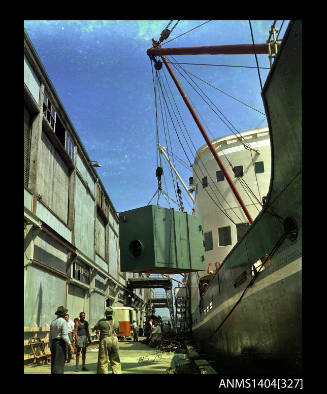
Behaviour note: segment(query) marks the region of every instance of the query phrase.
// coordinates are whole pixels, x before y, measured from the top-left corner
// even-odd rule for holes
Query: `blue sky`
[[[102,167],[96,169],[116,210],[120,212],[148,205],[158,186],[155,171],[157,166],[155,98],[151,64],[146,52],[152,45],[152,38],[159,39],[161,31],[168,25],[168,20],[25,20],[24,26],[64,107],[91,159],[99,162]],[[192,77],[238,132],[267,125],[261,98],[257,68],[225,67],[220,65],[256,66],[255,55],[211,55],[181,56],[167,59],[178,62],[212,64],[221,66],[181,65],[184,69],[257,110],[250,109],[197,79]],[[252,43],[249,20],[223,20],[210,22],[162,46],[167,47],[236,44]],[[215,138],[233,133],[199,97],[182,77],[175,71],[186,93],[197,110],[210,138]],[[181,115],[192,142],[190,150],[180,133],[180,138],[189,158],[194,158],[195,152],[193,146],[197,149],[204,144],[203,138],[181,99],[164,67],[159,72],[162,83],[166,83]],[[171,123],[166,131],[171,141],[172,151],[175,156],[174,164],[188,186],[188,179],[192,174],[191,167],[179,142],[174,128]],[[266,43],[273,20],[251,20],[255,43]],[[184,20],[179,22],[167,41],[202,24],[205,20]],[[172,199],[176,200],[173,181],[167,164],[162,157],[165,179],[162,187]],[[158,112],[159,120],[158,124],[159,144],[166,146],[165,131]],[[269,67],[268,55],[258,55],[259,67]],[[191,212],[191,202],[183,190],[183,203],[186,211]],[[263,85],[269,70],[261,69],[260,73]],[[161,195],[159,202],[160,206],[168,207],[167,200]],[[284,34],[288,21],[284,22],[280,37]],[[277,29],[281,26],[282,20],[276,22]],[[171,206],[178,209],[172,201]],[[157,203],[156,197],[151,203]]]

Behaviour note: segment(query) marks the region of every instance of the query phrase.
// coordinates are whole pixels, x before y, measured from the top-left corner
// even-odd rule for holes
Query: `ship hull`
[[[302,27],[301,21],[293,21],[289,25],[278,54],[265,84],[262,94],[269,126],[272,156],[272,166],[271,181],[265,205],[243,238],[234,247],[224,260],[220,270],[213,275],[206,291],[200,297],[199,288],[199,277],[196,273],[189,274],[187,281],[190,296],[188,308],[193,339],[205,353],[218,362],[218,368],[226,368],[230,364],[236,373],[245,372],[249,367],[251,372],[300,373],[302,368],[302,179],[302,153],[301,44]],[[263,269],[253,278],[252,266],[260,260],[266,262]],[[295,236],[290,236],[288,223],[293,229]],[[268,255],[267,262],[263,257]]]

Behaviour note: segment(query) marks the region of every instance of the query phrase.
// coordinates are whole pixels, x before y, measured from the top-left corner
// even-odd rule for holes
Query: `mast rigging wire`
[[[171,39],[172,40],[167,41],[163,44],[162,45],[168,44],[167,43],[172,41],[192,31],[198,28],[211,21],[213,20],[209,20],[195,27],[190,30],[183,33]]]
[[[246,149],[250,150],[251,158],[253,162],[252,154],[251,150],[255,150],[248,145],[242,142],[243,137],[236,129],[228,120],[216,106],[214,103],[213,104],[224,117],[231,125],[236,131],[239,135],[239,137],[232,131],[233,133],[240,141]],[[212,102],[210,99],[203,91],[193,80],[191,77],[190,78],[193,82],[210,101]],[[224,153],[223,151],[223,154],[229,164],[232,169],[233,167],[233,166]],[[248,188],[255,197],[257,200],[257,198],[253,192],[249,187],[247,184]],[[200,96],[209,106],[212,109],[210,105],[204,100],[200,93],[197,92]],[[184,72],[188,73],[185,69],[181,67],[181,68]],[[186,80],[192,87],[195,91],[196,90],[190,83]],[[253,204],[253,202],[250,196],[249,197]],[[181,72],[179,73],[186,79],[181,73]],[[256,208],[258,207],[254,204]],[[244,185],[241,186],[244,188]],[[248,194],[246,190],[244,189],[246,192]],[[259,194],[260,196],[260,192],[259,190]]]
[[[170,118],[176,134],[179,142],[183,150],[186,157],[190,164],[191,166],[191,162],[182,144],[176,129],[170,112],[168,106],[163,90],[160,80],[162,78],[158,79],[161,90]],[[206,191],[208,195],[212,200],[221,212],[224,214],[235,224],[235,223],[231,218],[225,211],[225,210],[217,205],[217,203],[212,197],[207,190]],[[217,196],[213,190],[210,184],[208,184],[213,192],[218,202],[221,204]],[[228,205],[230,205],[229,204],[223,196],[216,185],[217,189],[220,194],[224,199]],[[241,222],[241,220],[231,206],[230,208],[238,218]],[[173,111],[175,116],[178,124],[180,128],[180,126],[177,117],[174,111],[173,109]],[[185,140],[189,148],[190,150],[190,148],[185,137],[184,133],[182,133]],[[207,176],[208,174],[211,180],[212,180],[210,174],[207,169]],[[204,175],[202,170],[199,165],[199,168],[201,171],[203,175]],[[196,174],[196,175],[200,180],[200,177]],[[196,173],[194,167],[193,170]],[[214,182],[211,183],[215,184]]]
[[[262,85],[261,77],[258,63],[257,55],[255,49],[253,34],[251,23],[251,22],[249,19],[249,24],[250,28],[252,41],[253,47],[253,49],[255,56],[257,67],[258,74],[261,88],[261,92],[263,88]]]
[[[253,107],[236,98],[213,85],[208,82],[204,80],[198,76],[184,69],[183,69],[186,73],[195,77],[205,83],[209,86],[217,90],[238,102],[257,112],[258,112],[263,115],[265,115],[266,114]]]
[[[227,118],[217,106],[203,91],[194,80],[190,77],[189,77],[192,82],[212,104],[222,116],[230,125],[230,127],[221,117],[211,106],[194,87],[178,69],[174,66],[176,69],[180,74],[186,81],[196,92],[209,107],[218,117],[236,137],[243,145],[246,149],[251,149],[247,144],[242,141],[243,137],[240,133],[236,128]],[[185,69],[180,66],[179,66],[184,72],[184,73],[188,74],[188,73]],[[235,134],[238,133],[239,135]],[[235,132],[233,130],[234,128]]]

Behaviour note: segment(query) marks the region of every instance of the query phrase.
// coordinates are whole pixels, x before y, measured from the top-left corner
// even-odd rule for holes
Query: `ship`
[[[271,175],[268,193],[261,211],[253,221],[242,238],[235,244],[213,274],[201,276],[196,272],[185,273],[183,281],[186,289],[185,296],[186,327],[199,350],[207,355],[215,363],[217,371],[235,373],[302,373],[302,163],[302,100],[301,102],[302,21],[294,20],[289,23],[275,57],[261,93],[268,123],[271,151]],[[159,43],[153,40],[153,48],[147,52],[158,71],[162,65],[155,57],[166,53],[158,51]],[[202,289],[206,282],[206,290]]]

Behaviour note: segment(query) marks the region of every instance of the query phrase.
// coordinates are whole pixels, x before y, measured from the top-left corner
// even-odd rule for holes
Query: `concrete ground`
[[[167,369],[175,367],[176,363],[176,359],[184,358],[183,355],[176,355],[172,352],[163,352],[139,342],[125,341],[119,342],[120,352],[120,356],[122,367],[122,374],[168,374]],[[80,358],[79,372],[75,372],[75,353],[74,358],[69,364],[65,363],[65,370],[64,374],[73,374],[77,375],[84,374],[96,374],[97,372],[98,346],[91,345],[87,350],[86,361],[86,368],[90,371],[81,371],[81,355]],[[24,374],[50,374],[51,370],[50,363],[42,365],[30,364],[24,366]],[[109,367],[109,373],[112,373],[111,367]],[[146,339],[141,337],[140,336],[139,340]]]

